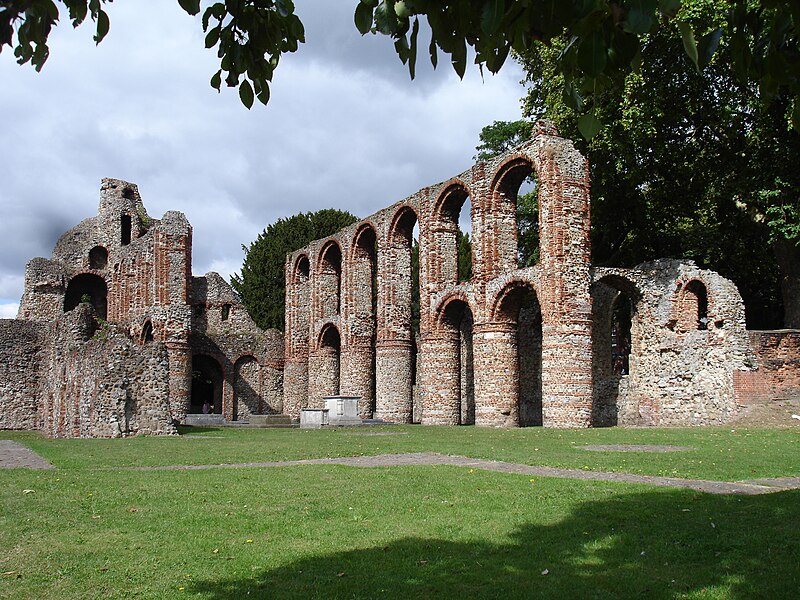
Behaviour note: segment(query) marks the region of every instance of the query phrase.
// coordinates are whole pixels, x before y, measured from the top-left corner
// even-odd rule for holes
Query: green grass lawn
[[[0,470],[0,598],[228,598],[251,597],[286,598],[508,598],[796,598],[800,593],[800,491],[788,491],[753,497],[720,496],[640,485],[527,477],[448,466],[361,469],[331,465],[170,471],[129,471],[123,466],[226,463],[396,452],[432,451],[533,464],[729,480],[800,474],[800,430],[571,430],[396,427],[384,429],[401,435],[363,436],[364,430],[187,430],[192,436],[114,440],[47,440],[36,435],[2,432],[0,438],[14,439],[36,450],[58,467],[54,471]],[[668,454],[590,453],[577,446],[614,443],[683,445],[694,450]]]

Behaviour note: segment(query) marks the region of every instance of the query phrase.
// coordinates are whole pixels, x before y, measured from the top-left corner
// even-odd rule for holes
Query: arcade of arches
[[[688,261],[663,260],[630,269],[599,269],[590,264],[589,170],[585,158],[547,122],[539,122],[530,141],[442,183],[427,188],[287,257],[284,411],[296,419],[302,407],[322,408],[324,396],[338,394],[361,397],[360,415],[392,421],[451,425],[584,427],[623,424],[703,424],[724,422],[737,412],[734,372],[752,369],[757,361],[749,345],[741,299],[733,283]],[[519,268],[515,203],[521,185],[534,171],[538,182],[540,260],[533,267]],[[458,256],[459,222],[463,207],[468,207],[472,244],[471,278],[461,282]],[[419,273],[413,271],[412,249],[415,226],[419,232]]]

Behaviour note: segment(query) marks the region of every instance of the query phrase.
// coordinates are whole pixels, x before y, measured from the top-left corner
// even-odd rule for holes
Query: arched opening
[[[361,397],[362,401],[359,410],[362,418],[370,418],[375,412],[375,374],[377,317],[377,235],[375,229],[368,223],[358,229],[354,236],[350,278],[350,289],[348,293],[348,303],[350,307],[350,336],[348,344],[348,365],[342,370],[343,387],[347,392]]]
[[[144,325],[141,333],[140,340],[142,344],[153,342],[154,338],[153,326],[151,321],[147,320]]]
[[[509,390],[514,400],[510,408],[510,422],[520,426],[541,426],[543,422],[542,387],[542,319],[541,308],[535,290],[525,283],[512,283],[501,296],[495,312],[495,317],[497,321],[516,325],[513,340],[514,362],[517,372],[516,389]]]
[[[641,294],[633,283],[622,277],[607,276],[595,283],[591,288],[592,304],[592,375],[593,379],[592,426],[614,426],[627,420],[634,419],[638,411],[631,394],[631,382],[635,380],[639,345],[636,307]]]
[[[328,325],[324,329],[320,337],[319,360],[319,390],[321,396],[331,396],[340,394],[340,382],[341,366],[340,362],[341,352],[341,339],[339,331],[334,325]]]
[[[107,286],[105,280],[97,275],[85,273],[77,275],[71,279],[67,287],[64,300],[64,312],[68,312],[72,310],[82,302],[87,302],[91,303],[98,318],[103,319],[107,319]]]
[[[487,220],[482,229],[482,255],[485,260],[486,278],[492,278],[503,272],[536,264],[540,255],[538,191],[532,162],[527,157],[517,157],[502,165],[495,176],[490,197],[490,205],[486,212]]]
[[[222,305],[221,312],[221,320],[226,322],[229,318],[231,310],[232,305],[227,303]]]
[[[706,287],[701,280],[694,279],[688,282],[684,287],[680,297],[678,312],[678,322],[680,331],[685,332],[696,330],[708,330],[708,297]]]
[[[471,232],[472,234],[472,203],[467,189],[461,182],[450,184],[441,195],[435,206],[430,228],[432,248],[429,253],[428,276],[429,281],[439,286],[471,280],[473,270]]]
[[[247,355],[238,359],[234,366],[234,395],[233,420],[245,420],[251,416],[261,413],[260,398],[260,367],[257,361],[253,356]]]
[[[448,333],[452,340],[453,366],[454,372],[452,376],[455,383],[452,390],[454,395],[453,404],[455,409],[456,423],[464,425],[475,425],[475,392],[473,338],[473,315],[468,303],[461,299],[454,299],[447,303],[441,315],[441,328]]]
[[[324,245],[320,253],[318,281],[319,285],[318,289],[320,306],[319,318],[329,318],[339,314],[341,306],[341,282],[342,254],[341,249],[337,242],[332,240]]]
[[[222,402],[223,372],[217,360],[207,355],[198,354],[192,357],[192,375],[191,396],[189,414],[222,414]]]
[[[94,246],[89,252],[88,258],[89,260],[89,265],[91,269],[101,270],[106,268],[108,261],[108,253],[107,249],[101,246]]]
[[[126,245],[130,244],[131,240],[132,228],[132,220],[130,215],[124,214],[121,217],[121,245],[125,246]]]

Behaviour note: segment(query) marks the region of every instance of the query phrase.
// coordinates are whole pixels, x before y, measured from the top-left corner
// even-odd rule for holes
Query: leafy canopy
[[[669,21],[642,38],[640,70],[628,74],[620,87],[595,91],[588,97],[600,119],[609,124],[589,141],[578,142],[590,163],[592,186],[592,258],[594,265],[630,265],[660,257],[689,258],[734,280],[746,301],[748,325],[753,328],[781,327],[781,307],[785,326],[800,325],[800,213],[797,209],[800,174],[795,165],[800,149],[800,135],[788,125],[793,107],[790,89],[780,86],[768,101],[754,82],[741,83],[729,66],[737,47],[730,39],[722,38],[716,53],[702,73],[695,69],[691,58],[681,53],[680,23]],[[564,36],[519,55],[528,76],[529,92],[524,104],[525,114],[534,119],[544,116],[553,120],[565,137],[576,137],[582,120],[565,98],[557,61],[570,40]],[[721,9],[729,4],[723,0],[684,0],[683,12],[697,30],[713,28],[719,21]]]
[[[246,254],[240,274],[233,274],[231,282],[254,321],[263,329],[274,328],[283,330],[285,309],[285,275],[284,268],[286,255],[305,246],[314,240],[326,237],[357,221],[357,217],[347,212],[335,209],[325,209],[314,212],[302,213],[284,219],[280,219],[263,230],[254,242],[242,248]]]
[[[755,83],[762,97],[769,100],[784,88],[792,104],[791,117],[795,127],[800,126],[800,53],[798,46],[800,3],[777,0],[731,0],[716,5],[716,19],[699,25],[685,8],[692,0],[361,0],[356,3],[354,21],[360,33],[379,33],[391,37],[398,56],[414,78],[423,18],[431,38],[426,52],[435,68],[442,52],[460,77],[466,72],[469,47],[474,50],[474,63],[496,74],[511,52],[524,53],[562,38],[567,40],[556,57],[555,70],[561,77],[560,89],[566,103],[581,116],[578,129],[588,140],[600,130],[604,120],[587,97],[608,89],[622,86],[627,75],[636,71],[646,58],[642,51],[646,37],[670,23],[669,32],[682,41],[674,56],[684,52],[698,71],[710,64],[723,38],[730,50],[726,60],[739,84]],[[221,66],[211,79],[211,85],[219,90],[223,81],[230,87],[238,87],[241,100],[249,109],[256,98],[265,105],[269,99],[269,84],[283,52],[294,52],[305,39],[304,27],[294,12],[293,0],[224,0],[208,5],[201,16],[206,48],[216,48]],[[109,31],[109,19],[102,7],[110,0],[5,0],[0,11],[0,50],[8,44],[20,63],[31,62],[38,71],[48,57],[47,37],[59,18],[59,7],[66,8],[74,27],[89,17],[96,23],[96,42],[100,42]],[[200,0],[177,0],[182,8],[192,16],[201,12]]]

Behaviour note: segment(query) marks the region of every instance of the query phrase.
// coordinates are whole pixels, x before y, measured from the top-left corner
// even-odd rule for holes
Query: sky
[[[65,14],[50,36],[50,57],[39,74],[30,65],[18,66],[7,46],[0,55],[0,104],[4,111],[0,141],[0,318],[14,318],[23,289],[25,263],[35,256],[50,257],[57,237],[98,210],[100,179],[108,176],[136,183],[149,214],[157,219],[170,209],[184,212],[193,226],[193,274],[217,271],[227,279],[241,268],[244,250],[267,225],[295,213],[333,207],[364,217],[423,188],[470,168],[481,128],[495,121],[520,119],[523,70],[510,60],[496,77],[472,67],[461,81],[444,60],[434,72],[421,51],[414,82],[395,54],[390,40],[382,36],[360,36],[352,21],[356,0],[296,0],[296,11],[306,27],[306,42],[296,53],[282,56],[266,108],[257,102],[249,112],[240,102],[235,89],[212,90],[208,82],[218,67],[216,52],[204,48],[201,22],[182,11],[175,0],[118,0],[106,8],[111,21],[110,34],[96,47],[92,22],[73,30]]]

